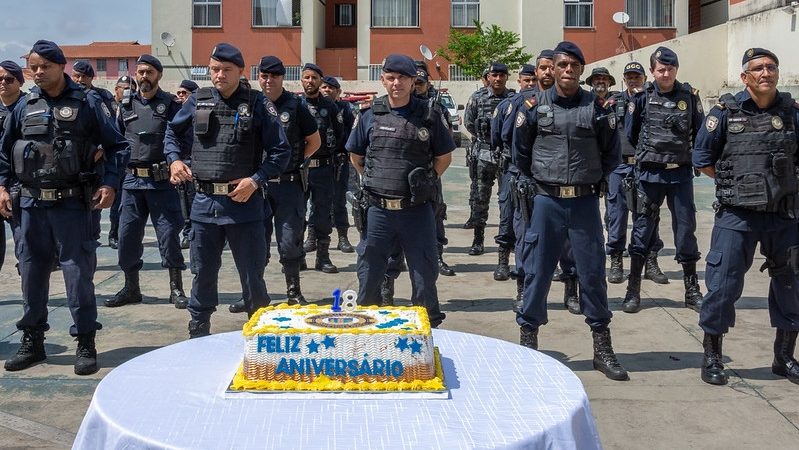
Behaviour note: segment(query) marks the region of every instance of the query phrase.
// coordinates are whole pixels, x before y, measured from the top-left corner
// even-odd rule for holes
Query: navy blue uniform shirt
[[[304,102],[316,108],[322,119],[329,121],[329,127],[333,129],[334,134],[336,138],[337,147],[341,148],[337,143],[345,140],[344,128],[338,119],[339,110],[335,102],[329,98],[319,94],[317,97],[311,98],[301,95]],[[321,147],[317,152],[322,154],[326,153],[335,154],[338,148],[327,148],[327,139],[325,135],[321,136]]]
[[[300,106],[297,110],[297,126],[300,130],[300,134],[305,137],[310,135],[319,130],[316,120],[308,109],[304,102],[300,101]],[[283,93],[278,97],[274,103],[275,107],[279,110],[286,101],[295,96],[296,95],[284,89]],[[304,149],[304,144],[300,147]]]
[[[714,106],[709,112],[704,124],[700,129],[696,138],[693,155],[693,163],[695,167],[700,168],[714,166],[720,157],[726,142],[728,109]],[[722,228],[743,231],[773,231],[795,223],[797,221],[781,217],[779,213],[771,213],[759,212],[737,207],[722,206],[716,215],[715,225]],[[755,113],[759,113],[770,110],[778,105],[779,97],[775,97],[775,101],[767,109],[760,109],[751,98],[749,92],[745,90],[736,94],[735,97],[742,110]],[[794,103],[792,110],[792,116],[794,124],[794,130],[799,130],[799,103]],[[717,120],[716,125],[708,125],[708,119],[712,121]],[[796,139],[799,143],[799,133]]]

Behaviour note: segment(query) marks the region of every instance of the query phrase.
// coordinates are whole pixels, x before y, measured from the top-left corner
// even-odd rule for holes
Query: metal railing
[[[449,81],[475,81],[479,78],[468,75],[466,75],[460,67],[454,64],[450,64],[448,67],[448,75]]]
[[[368,68],[369,76],[369,80],[372,81],[376,81],[380,80],[380,76],[382,72],[382,64],[369,64]]]
[[[284,81],[299,81],[301,77],[302,66],[298,65],[290,65],[284,66],[286,71],[284,77]],[[250,69],[250,80],[257,80],[259,72],[258,65],[252,65]]]
[[[186,66],[189,70],[191,79],[195,81],[210,81],[211,79],[208,66]],[[285,66],[286,72],[284,80],[295,81],[300,80],[302,66],[296,65],[291,65],[289,66]],[[249,78],[254,81],[258,76],[258,66],[253,64],[250,68]],[[183,67],[172,66],[171,68],[179,69]]]

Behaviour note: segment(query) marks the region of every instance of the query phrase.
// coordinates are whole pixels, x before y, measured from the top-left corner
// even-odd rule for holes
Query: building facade
[[[128,42],[93,42],[87,45],[62,45],[61,47],[67,60],[67,72],[71,73],[73,64],[78,61],[87,61],[94,67],[97,80],[115,80],[122,75],[131,74],[135,69],[135,63],[140,55],[151,53],[151,45],[142,45],[135,41]]]

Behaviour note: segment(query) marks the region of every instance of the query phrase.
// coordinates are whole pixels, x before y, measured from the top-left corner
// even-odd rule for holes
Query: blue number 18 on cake
[[[243,329],[245,340],[244,359],[230,386],[232,390],[253,391],[440,391],[445,389],[437,350],[433,345],[431,330],[426,310],[421,307],[357,307],[351,304],[347,311],[335,312],[326,306],[309,305],[305,306],[281,304],[264,308],[256,312]]]

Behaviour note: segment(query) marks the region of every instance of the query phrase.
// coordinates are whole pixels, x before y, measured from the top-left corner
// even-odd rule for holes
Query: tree
[[[506,31],[498,26],[493,24],[486,28],[482,22],[475,21],[475,32],[465,33],[452,28],[446,46],[438,49],[437,53],[450,62],[458,65],[465,74],[475,77],[480,77],[483,71],[492,62],[496,61],[505,63],[511,71],[520,68],[522,64],[528,63],[532,59],[532,55],[524,52],[524,46],[518,46],[519,40],[519,35],[511,31]]]

